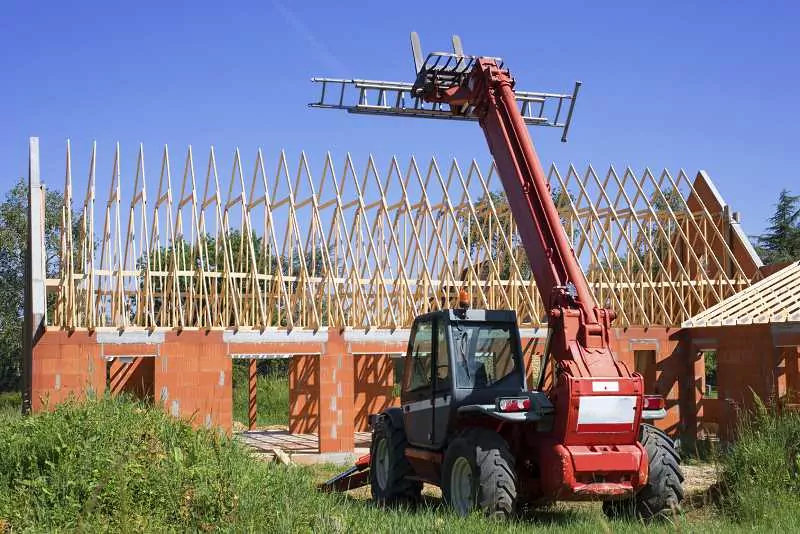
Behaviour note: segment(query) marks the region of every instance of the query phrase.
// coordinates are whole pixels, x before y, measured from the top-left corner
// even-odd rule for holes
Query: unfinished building
[[[239,359],[251,361],[251,424],[255,425],[255,361],[265,358],[291,358],[289,419],[292,432],[318,434],[320,452],[353,450],[353,431],[366,429],[366,416],[395,403],[393,358],[405,353],[409,325],[418,313],[450,306],[461,288],[470,292],[473,307],[517,309],[532,382],[540,371],[539,359],[547,334],[544,311],[492,163],[405,159],[355,161],[351,156],[291,159],[282,153],[269,160],[260,150],[246,162],[237,149],[226,172],[219,172],[215,150],[196,156],[191,148],[177,156],[164,147],[153,167],[146,165],[143,146],[127,161],[118,145],[106,153],[110,175],[98,170],[99,150],[93,147],[79,174],[86,190],[73,189],[73,156],[67,143],[60,249],[52,265],[46,265],[37,139],[30,140],[31,219],[29,277],[26,315],[30,346],[26,360],[27,400],[34,411],[86,392],[127,391],[163,404],[170,412],[204,425],[232,428],[231,361]],[[694,437],[702,427],[723,422],[720,409],[706,409],[702,336],[681,328],[750,289],[762,276],[762,266],[733,213],[705,172],[549,167],[548,178],[563,224],[599,303],[617,310],[618,356],[644,375],[647,390],[667,397],[668,417],[660,424],[672,433]],[[742,351],[742,367],[762,365],[758,351]]]

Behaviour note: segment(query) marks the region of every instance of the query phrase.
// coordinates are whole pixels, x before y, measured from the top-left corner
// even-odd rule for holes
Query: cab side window
[[[447,338],[446,324],[442,321],[437,321],[436,336],[436,343],[437,347],[436,354],[436,382],[435,386],[436,390],[445,390],[449,389],[450,383],[450,375]]]
[[[417,325],[409,361],[410,367],[406,371],[407,376],[406,387],[406,391],[414,391],[430,387],[432,379],[433,347],[433,325],[431,321],[420,321]]]

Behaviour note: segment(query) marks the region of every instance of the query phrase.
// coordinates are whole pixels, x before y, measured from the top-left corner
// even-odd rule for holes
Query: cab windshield
[[[510,386],[518,386],[520,372],[511,325],[454,323],[452,327],[453,351],[455,362],[456,386],[460,388],[482,389],[489,388],[501,383],[506,383]]]

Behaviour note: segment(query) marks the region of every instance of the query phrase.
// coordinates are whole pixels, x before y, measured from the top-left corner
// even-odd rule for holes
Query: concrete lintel
[[[772,331],[775,333],[787,333],[800,334],[800,322],[795,323],[791,323],[783,324],[773,323],[771,326]]]
[[[367,332],[359,330],[346,329],[343,335],[344,341],[348,343],[357,343],[361,342],[368,343],[378,342],[397,343],[406,343],[410,336],[410,329],[397,329],[393,331],[386,329],[377,329]],[[542,338],[546,338],[548,334],[548,328],[544,327],[537,327],[533,328],[524,328],[520,329],[520,339]]]
[[[718,342],[717,338],[707,337],[709,338],[691,338],[691,343],[693,347],[698,350],[716,350],[718,346]]]
[[[302,352],[304,353],[294,353],[290,354],[284,353],[233,353],[229,354],[231,359],[242,360],[248,360],[252,359],[259,360],[288,359],[290,359],[294,356],[319,356],[321,352],[309,353]]]
[[[402,349],[400,348],[385,350],[378,352],[375,350],[351,350],[350,353],[354,355],[363,356],[373,356],[377,357],[384,356],[388,356],[391,358],[400,358],[405,357],[408,348],[404,347]]]
[[[536,327],[532,328],[521,328],[519,332],[521,339],[544,338],[548,336],[549,331],[547,327]]]
[[[779,347],[790,347],[800,345],[800,322],[793,323],[777,324],[775,323],[771,324],[771,332],[774,346]]]
[[[660,352],[660,344],[658,339],[654,338],[628,338],[628,347],[635,350],[634,346],[638,346],[655,347],[656,352]]]
[[[165,335],[164,331],[132,330],[128,329],[123,331],[96,331],[96,339],[97,343],[114,344],[162,344],[165,340]]]
[[[129,364],[134,362],[138,358],[155,358],[158,356],[155,354],[134,354],[118,355],[103,355],[103,359],[108,362],[116,360],[120,363],[125,364]]]
[[[290,331],[274,329],[263,330],[265,331],[253,330],[241,330],[237,332],[230,330],[223,331],[223,342],[235,344],[236,343],[304,343],[313,342],[324,343],[328,341],[328,334],[327,330],[323,329],[316,331],[296,329]]]
[[[370,343],[376,342],[399,343],[403,343],[407,342],[410,336],[410,329],[397,329],[393,330],[383,329],[376,329],[369,331],[346,329],[343,334],[343,338],[346,343],[357,343],[361,342]]]

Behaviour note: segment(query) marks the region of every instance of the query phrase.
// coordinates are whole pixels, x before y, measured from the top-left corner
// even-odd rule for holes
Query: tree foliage
[[[28,188],[24,179],[19,179],[0,204],[0,391],[15,390],[20,387],[22,355],[23,299],[24,289],[25,255],[28,232]],[[57,276],[59,269],[59,254],[61,238],[63,196],[59,191],[46,190],[44,223],[47,277]],[[73,212],[73,220],[77,227],[78,215]]]
[[[276,276],[272,281],[258,280],[261,292],[268,293],[276,291],[277,275],[279,271],[290,280],[284,282],[288,295],[294,293],[297,289],[305,267],[305,275],[311,278],[324,276],[327,270],[325,250],[335,274],[339,272],[342,262],[335,259],[333,247],[320,243],[310,251],[279,254],[262,239],[253,232],[250,237],[252,248],[239,230],[234,229],[218,237],[206,233],[194,246],[181,237],[177,238],[174,246],[161,246],[137,260],[137,267],[140,271],[139,288],[145,288],[145,267],[149,264],[151,272],[167,272],[174,268],[180,271],[200,272],[201,268],[207,272],[251,272],[255,263],[255,272]],[[163,303],[165,277],[154,275],[151,279],[151,289],[155,295],[153,305],[155,317],[159,317]],[[177,280],[177,290],[182,294],[186,293],[190,284],[197,284],[195,277],[179,276]],[[212,295],[221,293],[224,288],[222,283],[215,283],[205,278],[205,294]],[[286,313],[279,313],[280,303],[273,303],[274,309],[266,311],[271,319],[280,316],[280,325],[286,326]],[[320,304],[321,324],[328,325],[327,302],[324,298]],[[132,321],[135,317],[136,307],[131,296],[129,307]],[[292,311],[296,318],[300,309]],[[233,317],[228,317],[227,321],[233,324]],[[238,284],[248,284],[239,280]]]
[[[769,220],[770,225],[767,229],[766,233],[757,237],[757,250],[763,261],[768,264],[800,260],[800,195],[793,195],[784,188],[779,195],[774,214]]]
[[[497,264],[501,279],[511,278],[516,272],[512,269],[513,263],[503,239],[510,239],[509,243],[523,280],[528,280],[531,276],[530,264],[519,236],[516,232],[509,237],[512,222],[508,200],[504,192],[496,191],[484,195],[472,206],[477,216],[473,217],[469,208],[462,208],[458,216],[459,224],[465,230],[465,235],[469,240],[470,255],[474,258],[476,251],[484,248],[482,237],[486,239],[491,260]],[[574,198],[572,194],[557,187],[551,191],[551,198],[560,212],[568,208]],[[485,279],[491,275],[490,271],[489,258],[485,258],[476,268],[478,276]],[[497,217],[492,213],[491,206],[494,206]]]
[[[627,247],[625,242],[621,241],[617,252],[618,260],[609,252],[608,259],[601,256],[600,261],[590,266],[588,274],[593,273],[593,268],[609,273],[616,273],[625,272],[634,275],[644,272],[656,277],[662,269],[655,257],[662,260],[669,255],[671,237],[676,230],[676,222],[668,215],[670,211],[677,215],[685,211],[685,203],[680,190],[674,187],[670,187],[660,192],[656,191],[650,195],[649,202],[655,213],[655,217],[643,222],[641,230],[632,241],[633,248]]]

